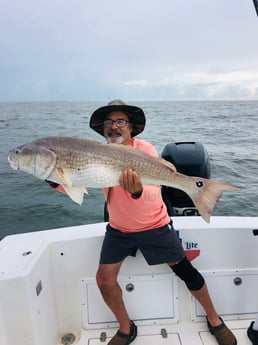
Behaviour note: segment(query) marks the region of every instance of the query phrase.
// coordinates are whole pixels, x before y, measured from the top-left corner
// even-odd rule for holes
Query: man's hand
[[[140,197],[142,193],[143,189],[143,187],[139,176],[136,172],[131,169],[128,169],[124,170],[119,180],[120,186],[125,190],[130,193],[131,193],[132,197],[136,199]]]

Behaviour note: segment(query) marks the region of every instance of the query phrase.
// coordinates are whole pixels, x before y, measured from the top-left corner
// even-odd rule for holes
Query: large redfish
[[[123,170],[130,168],[137,172],[141,179],[142,185],[164,185],[179,189],[183,191],[189,195],[199,212],[205,221],[209,222],[210,217],[213,209],[224,191],[236,191],[238,187],[225,183],[214,181],[199,177],[191,177],[178,173],[174,165],[162,158],[151,156],[139,150],[126,145],[112,144],[102,144],[98,142],[85,139],[66,137],[47,137],[38,139],[15,148],[9,152],[8,160],[12,168],[26,172],[35,176],[43,180],[48,180],[61,184],[71,199],[80,204],[83,202],[83,196],[86,190],[84,186],[95,188],[109,187],[119,185],[119,178]]]

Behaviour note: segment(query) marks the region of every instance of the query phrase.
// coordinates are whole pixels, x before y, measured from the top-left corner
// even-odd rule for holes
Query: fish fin
[[[66,185],[62,185],[66,193],[72,200],[80,205],[82,205],[83,201],[84,194],[85,192],[85,188],[83,187],[70,187]]]
[[[55,171],[62,181],[63,181],[66,186],[71,187],[72,187],[72,183],[70,179],[68,178],[63,169],[64,168],[58,167],[57,168],[56,166]]]
[[[88,192],[88,188],[86,187],[84,187],[84,194],[88,194],[86,195],[90,194]]]
[[[171,170],[171,171],[176,172],[177,172],[176,167],[170,162],[160,157],[152,157],[155,159],[159,162],[164,166],[165,166]]]
[[[194,187],[190,190],[185,191],[191,198],[203,219],[208,223],[210,222],[210,217],[214,208],[218,202],[223,193],[223,192],[227,192],[239,190],[240,188],[235,186],[231,184],[210,180],[204,178],[196,177],[188,177],[188,178],[192,179],[194,183]]]

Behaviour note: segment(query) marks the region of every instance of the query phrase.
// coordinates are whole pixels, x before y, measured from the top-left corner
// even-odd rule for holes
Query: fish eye
[[[20,152],[20,150],[19,149],[15,149],[15,154],[19,154]]]

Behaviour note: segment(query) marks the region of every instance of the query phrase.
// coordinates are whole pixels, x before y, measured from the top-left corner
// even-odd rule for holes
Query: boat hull
[[[95,281],[95,276],[106,223],[94,224],[8,236],[0,242],[0,345],[30,345],[85,344],[96,345],[107,343],[109,338],[116,332],[117,322],[102,300]],[[258,262],[257,239],[252,232],[258,228],[258,217],[211,217],[211,222],[208,226],[200,217],[174,217],[174,224],[184,247],[193,260],[192,262],[204,275],[216,308],[227,324],[235,333],[240,344],[246,345],[250,344],[246,334],[247,328],[258,312]],[[135,345],[154,344],[212,345],[216,343],[214,336],[208,333],[203,309],[192,297],[184,285],[166,265],[148,266],[141,253],[137,252],[136,258],[128,257],[122,266],[119,277],[119,282],[122,288],[126,305],[132,318],[138,326],[139,335],[135,341]]]

